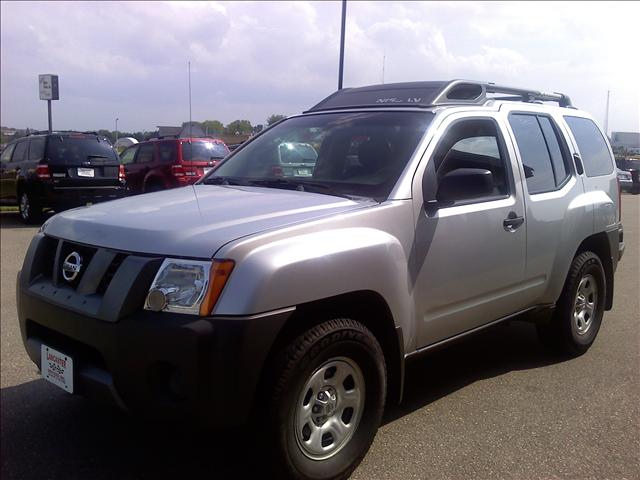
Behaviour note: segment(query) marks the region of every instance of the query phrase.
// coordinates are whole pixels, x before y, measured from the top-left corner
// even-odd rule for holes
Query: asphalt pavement
[[[593,348],[579,358],[566,360],[552,356],[539,345],[532,325],[520,322],[492,328],[453,346],[431,354],[409,366],[404,404],[387,408],[384,422],[368,454],[353,476],[357,479],[640,479],[640,196],[623,195],[623,217],[627,250],[617,270],[614,309],[608,313]],[[0,213],[1,233],[1,390],[0,394],[1,434],[1,478],[6,479],[97,479],[228,478],[265,477],[265,469],[257,460],[261,447],[250,430],[193,432],[158,423],[146,423],[70,395],[41,379],[22,347],[15,309],[15,279],[35,228],[21,226],[15,213]]]

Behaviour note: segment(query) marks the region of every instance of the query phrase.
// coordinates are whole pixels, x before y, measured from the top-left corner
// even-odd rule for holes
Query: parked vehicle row
[[[136,144],[123,151],[120,158],[108,139],[92,132],[56,132],[33,134],[9,143],[0,156],[1,194],[1,205],[17,205],[22,219],[27,223],[40,223],[44,209],[59,211],[83,205],[97,203],[122,197],[192,184],[218,164],[229,152],[223,141],[211,139],[156,139]]]
[[[635,159],[625,158],[623,159],[616,159],[617,173],[621,188],[625,191],[635,194],[640,194],[640,159]]]

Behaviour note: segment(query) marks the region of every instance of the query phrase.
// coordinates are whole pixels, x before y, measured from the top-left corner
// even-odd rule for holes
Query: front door
[[[413,189],[415,228],[415,240],[411,258],[417,321],[417,347],[424,347],[478,327],[515,312],[520,308],[526,287],[523,283],[526,253],[526,233],[521,181],[519,173],[512,162],[513,147],[504,142],[500,117],[483,115],[469,118],[469,113],[463,118],[451,117],[445,120],[443,134],[434,139],[435,144],[425,153],[427,163],[414,179]],[[468,179],[460,184],[454,176]]]

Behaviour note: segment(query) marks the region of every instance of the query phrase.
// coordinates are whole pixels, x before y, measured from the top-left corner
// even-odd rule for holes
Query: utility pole
[[[383,54],[382,65],[382,84],[384,84],[385,72],[385,66],[386,54],[386,50]]]
[[[340,52],[339,69],[338,90],[343,89],[343,82],[344,60],[345,32],[346,18],[346,0],[342,0],[342,12],[341,29]]]
[[[118,122],[119,118],[116,118],[115,121],[115,140],[117,143],[118,137]]]
[[[192,113],[191,92],[191,77],[190,60],[188,63],[188,74],[189,96],[189,134],[190,140],[192,137]]]
[[[609,115],[610,93],[609,89],[607,91],[606,109],[605,113],[604,126],[605,134],[608,139],[609,135],[608,129]]]

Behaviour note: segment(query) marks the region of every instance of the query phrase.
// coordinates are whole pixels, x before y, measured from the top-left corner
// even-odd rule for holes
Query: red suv
[[[219,140],[206,138],[159,138],[139,143],[130,147],[121,153],[120,159],[125,171],[127,190],[129,195],[144,193],[178,187],[192,184],[214,167],[230,152],[225,143]]]

